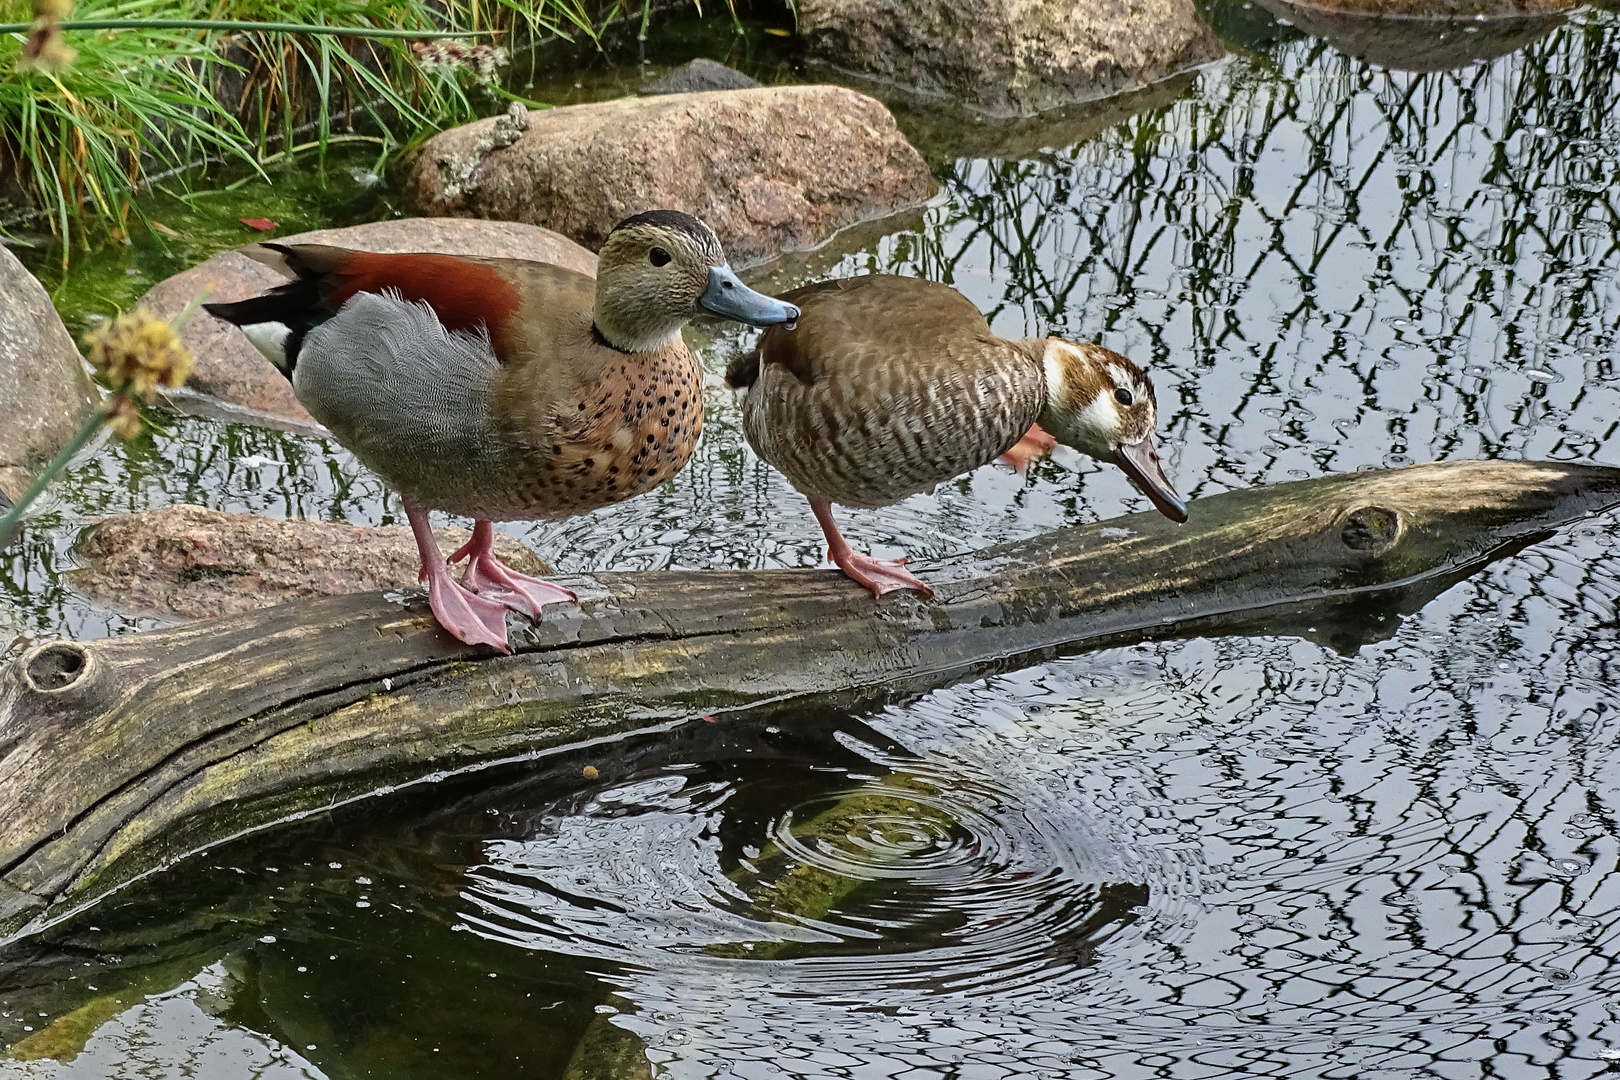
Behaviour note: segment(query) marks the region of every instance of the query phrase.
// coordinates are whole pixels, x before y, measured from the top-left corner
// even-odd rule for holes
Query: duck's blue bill
[[[699,299],[699,307],[715,315],[756,326],[791,324],[799,317],[800,311],[797,307],[754,291],[742,283],[728,266],[712,266],[710,270],[709,286]]]

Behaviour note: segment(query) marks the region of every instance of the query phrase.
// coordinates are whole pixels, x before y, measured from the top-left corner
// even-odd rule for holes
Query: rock
[[[783,86],[744,90],[631,98],[530,112],[525,128],[510,145],[490,149],[492,136],[508,118],[485,119],[437,135],[424,145],[406,196],[423,213],[503,218],[543,225],[595,248],[622,218],[653,208],[678,209],[702,218],[715,229],[735,265],[749,265],[788,251],[817,247],[843,227],[919,204],[938,188],[921,156],[902,136],[882,103],[840,86]]]
[[[704,58],[697,58],[640,87],[638,93],[645,95],[655,95],[759,88],[761,84],[752,78],[723,64]]]
[[[96,525],[80,549],[87,565],[68,574],[71,584],[85,595],[122,610],[146,612],[192,619],[263,608],[299,597],[416,587],[420,560],[408,526],[367,527],[308,521],[285,521],[256,515],[228,513],[183,504],[110,518]],[[549,572],[548,567],[518,540],[496,533],[496,552],[514,569],[539,576]],[[469,538],[468,532],[460,529],[435,530],[441,548],[447,555]]]
[[[1307,34],[1330,42],[1337,50],[1380,67],[1418,72],[1452,70],[1517,51],[1562,25],[1566,18],[1550,4],[1542,5],[1553,13],[1501,16],[1506,3],[1480,3],[1473,0],[1423,0],[1422,4],[1382,0],[1345,0],[1336,11],[1320,4],[1304,4],[1280,0],[1258,0],[1258,6]],[[1396,14],[1360,10],[1374,5],[1395,10]],[[1537,5],[1511,0],[1514,8],[1529,8]],[[1415,15],[1420,7],[1434,13],[1430,18]],[[1568,0],[1558,0],[1558,6],[1570,7]]]
[[[77,346],[61,320],[44,289],[9,249],[0,248],[0,418],[0,492],[14,500],[33,482],[34,472],[71,439],[99,398]]]
[[[553,232],[514,222],[457,220],[440,218],[409,218],[304,233],[273,240],[278,243],[321,243],[379,252],[428,252],[528,259],[555,263],[594,276],[596,260],[591,252]],[[198,312],[190,319],[181,335],[197,362],[186,388],[242,408],[298,425],[315,426],[315,422],[297,401],[287,380],[252,346],[238,328]],[[209,300],[229,302],[248,298],[286,281],[286,276],[235,251],[226,251],[158,284],[139,301],[161,316],[173,317],[207,284],[215,285]]]
[[[983,0],[799,0],[799,26],[812,60],[908,90],[923,97],[952,99],[996,117],[1023,116],[1140,87],[1222,57],[1226,49],[1195,11],[1193,0]]]

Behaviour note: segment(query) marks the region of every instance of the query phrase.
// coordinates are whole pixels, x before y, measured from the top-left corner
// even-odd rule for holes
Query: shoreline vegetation
[[[93,233],[124,241],[134,226],[152,227],[134,197],[156,181],[179,178],[213,161],[249,167],[256,176],[271,162],[310,152],[323,155],[333,143],[367,143],[377,147],[377,172],[393,154],[436,131],[514,101],[543,108],[502,88],[498,77],[513,53],[555,38],[594,43],[615,24],[646,24],[652,0],[244,0],[89,0],[72,9],[60,0],[6,0],[0,8],[0,228],[44,218],[64,248],[89,247]]]

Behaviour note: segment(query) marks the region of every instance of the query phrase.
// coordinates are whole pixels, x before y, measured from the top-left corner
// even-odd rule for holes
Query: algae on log
[[[1184,527],[1150,513],[1129,515],[917,567],[938,593],[932,602],[898,593],[877,601],[832,570],[606,573],[568,579],[581,603],[550,608],[538,627],[513,630],[517,655],[502,657],[455,642],[436,627],[421,599],[385,594],[320,598],[166,630],[84,643],[54,642],[23,654],[0,679],[0,939],[29,931],[156,867],[225,839],[345,800],[502,759],[677,724],[698,715],[793,696],[920,680],[941,684],[1017,655],[1058,647],[1264,625],[1255,614],[1303,603],[1354,602],[1453,577],[1620,500],[1620,470],[1557,463],[1451,462],[1248,489],[1197,500]]]

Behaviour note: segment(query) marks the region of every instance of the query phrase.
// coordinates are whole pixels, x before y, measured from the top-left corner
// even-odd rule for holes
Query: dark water
[[[0,1043],[51,1029],[95,1031],[75,1061],[0,1062],[0,1076],[583,1077],[623,1054],[677,1077],[1073,1077],[1572,1078],[1620,1069],[1617,648],[1614,522],[1604,518],[1497,564],[1350,654],[1285,635],[1164,642],[1079,656],[903,699],[793,708],[482,774],[217,849],[0,958]],[[1057,333],[1106,343],[1153,366],[1172,477],[1190,494],[1410,461],[1487,456],[1619,461],[1620,18],[1585,12],[1489,63],[1418,73],[1376,67],[1240,4],[1214,14],[1246,51],[1169,88],[1078,144],[1017,157],[939,155],[948,196],[916,225],[794,262],[769,280],[886,269],[953,281],[1007,334]],[[394,514],[392,498],[341,453],[317,441],[188,419],[144,448],[103,450],[13,566],[11,619],[28,632],[112,633],[134,624],[54,587],[76,524],[106,509],[180,501],[373,522]],[[728,394],[716,388],[695,466],[656,494],[576,522],[514,529],[564,568],[813,565],[822,544],[805,505],[744,448]],[[885,512],[846,512],[851,537],[881,552],[939,555],[1144,506],[1121,476],[1068,455],[1022,479],[991,467]],[[720,336],[706,358],[717,372],[743,339]]]

